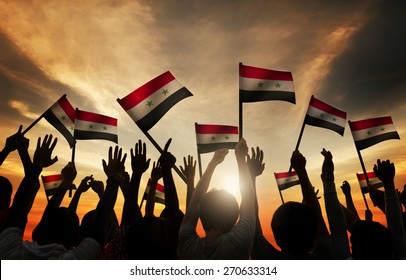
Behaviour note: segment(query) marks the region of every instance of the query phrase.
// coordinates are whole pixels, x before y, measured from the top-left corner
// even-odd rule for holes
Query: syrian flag
[[[293,186],[301,184],[300,183],[300,182],[296,172],[294,171],[290,171],[292,172],[286,172],[274,173],[277,184],[280,191],[284,190]]]
[[[355,144],[357,149],[360,150],[367,148],[376,144],[383,141],[391,139],[400,139],[399,135],[395,128],[390,115],[385,117],[381,117],[369,119],[362,120],[353,122],[349,122],[350,127]]]
[[[377,177],[374,172],[367,172],[367,175],[369,183],[371,187],[378,188],[383,187],[383,183]],[[368,185],[364,173],[358,174],[357,172],[357,178],[359,182],[359,184],[361,188],[362,193],[368,193],[369,191]]]
[[[52,125],[65,137],[69,144],[71,148],[73,147],[75,140],[73,136],[74,127],[75,119],[75,110],[66,97],[66,95],[64,95],[45,112],[43,116],[48,122]]]
[[[237,126],[222,125],[204,124],[197,124],[196,122],[195,126],[197,146],[199,153],[207,153],[215,151],[223,148],[234,149],[239,140],[238,130]]]
[[[100,139],[109,140],[116,143],[118,142],[117,129],[117,119],[107,116],[90,112],[82,111],[76,108],[76,119],[75,124],[74,135],[75,139],[85,140],[94,139]]]
[[[139,127],[142,131],[147,131],[153,127],[165,114],[170,108],[183,99],[192,95],[190,91],[176,80],[174,76],[168,71],[150,81],[121,99],[116,99],[121,106]]]
[[[240,62],[239,69],[239,84],[240,102],[255,102],[271,100],[278,100],[290,102],[295,104],[295,93],[293,79],[291,72],[287,72],[265,69],[244,65]]]
[[[158,183],[157,183],[155,195],[155,201],[156,203],[165,204],[165,195],[164,186]],[[151,180],[149,179],[143,196],[143,200],[147,200],[150,188],[150,182]]]
[[[329,105],[317,99],[312,96],[310,101],[305,119],[305,124],[311,125],[313,126],[320,127],[332,130],[338,133],[343,136],[345,128],[346,122],[347,113]]]
[[[54,174],[56,175],[41,176],[45,191],[46,195],[47,196],[51,196],[55,194],[62,181],[62,177],[61,174]]]

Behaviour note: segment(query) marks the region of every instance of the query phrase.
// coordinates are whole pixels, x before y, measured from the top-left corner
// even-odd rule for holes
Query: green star
[[[263,88],[264,83],[263,85],[262,81],[261,81],[257,83],[258,88]]]
[[[61,115],[61,120],[63,120],[63,122],[66,118],[66,116],[64,114],[62,117]]]
[[[59,185],[55,182],[54,185],[55,187]]]
[[[91,123],[89,126],[89,129],[93,129],[94,127]]]
[[[385,132],[385,128],[381,127],[383,128],[379,129],[383,132],[384,130]]]
[[[281,85],[278,81],[275,85],[276,88],[281,88]]]
[[[369,135],[373,134],[372,133],[372,132],[368,130],[367,133]]]
[[[105,126],[103,126],[103,130],[107,130],[107,127]]]
[[[216,138],[213,136],[211,138],[212,141],[215,141]]]
[[[229,140],[229,136],[225,136],[225,140]]]
[[[321,118],[324,118],[325,116],[324,112],[323,114],[322,112],[320,115]]]
[[[165,88],[162,92],[162,94],[166,95],[166,94],[170,92],[166,89]]]
[[[73,126],[72,126],[70,126],[70,130],[72,130],[73,132],[74,128]]]
[[[152,101],[147,101],[147,104],[146,105],[150,107],[154,105]]]
[[[332,119],[335,123],[337,119],[334,117]]]

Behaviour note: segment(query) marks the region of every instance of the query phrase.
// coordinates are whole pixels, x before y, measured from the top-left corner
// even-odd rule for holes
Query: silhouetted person
[[[245,139],[241,139],[235,148],[235,152],[239,173],[241,200],[241,204],[239,208],[237,201],[231,194],[224,190],[212,190],[207,193],[213,173],[216,168],[224,159],[228,152],[226,149],[217,150],[202,176],[196,186],[181,226],[179,233],[178,255],[180,259],[248,259],[251,251],[255,227],[255,204],[253,184],[251,176],[246,160],[248,149]],[[201,221],[205,232],[205,238],[200,238],[196,232],[196,227],[199,217]]]

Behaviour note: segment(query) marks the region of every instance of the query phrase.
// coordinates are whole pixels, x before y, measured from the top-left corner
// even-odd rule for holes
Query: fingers
[[[167,152],[172,140],[172,138],[169,138],[169,139],[165,145],[164,150],[162,151]]]

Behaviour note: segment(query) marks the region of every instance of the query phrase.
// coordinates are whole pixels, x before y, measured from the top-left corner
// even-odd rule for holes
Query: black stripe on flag
[[[153,127],[166,113],[170,109],[177,103],[183,99],[192,95],[191,92],[187,88],[183,87],[175,92],[149,112],[149,113],[135,123],[144,131],[147,131]]]
[[[108,140],[113,142],[118,143],[118,138],[117,134],[116,134],[101,132],[86,131],[78,130],[75,129],[74,134],[75,139],[82,140],[90,140],[95,139]]]
[[[240,102],[258,102],[262,101],[275,100],[286,101],[295,104],[295,93],[293,92],[279,91],[256,91],[244,90],[240,89],[239,91],[240,95]]]
[[[368,138],[361,140],[355,141],[355,144],[358,150],[361,150],[367,148],[376,144],[383,141],[393,139],[400,139],[399,135],[396,131],[392,131],[384,134],[382,134]]]
[[[52,125],[53,125],[55,129],[56,129],[65,137],[69,144],[71,148],[73,147],[75,140],[72,134],[57,117],[51,110],[47,110],[44,114],[44,118]]]
[[[320,127],[332,130],[338,133],[342,136],[343,136],[345,128],[345,127],[329,122],[326,121],[322,119],[313,117],[309,115],[306,115],[305,119],[305,123],[313,126]]]

